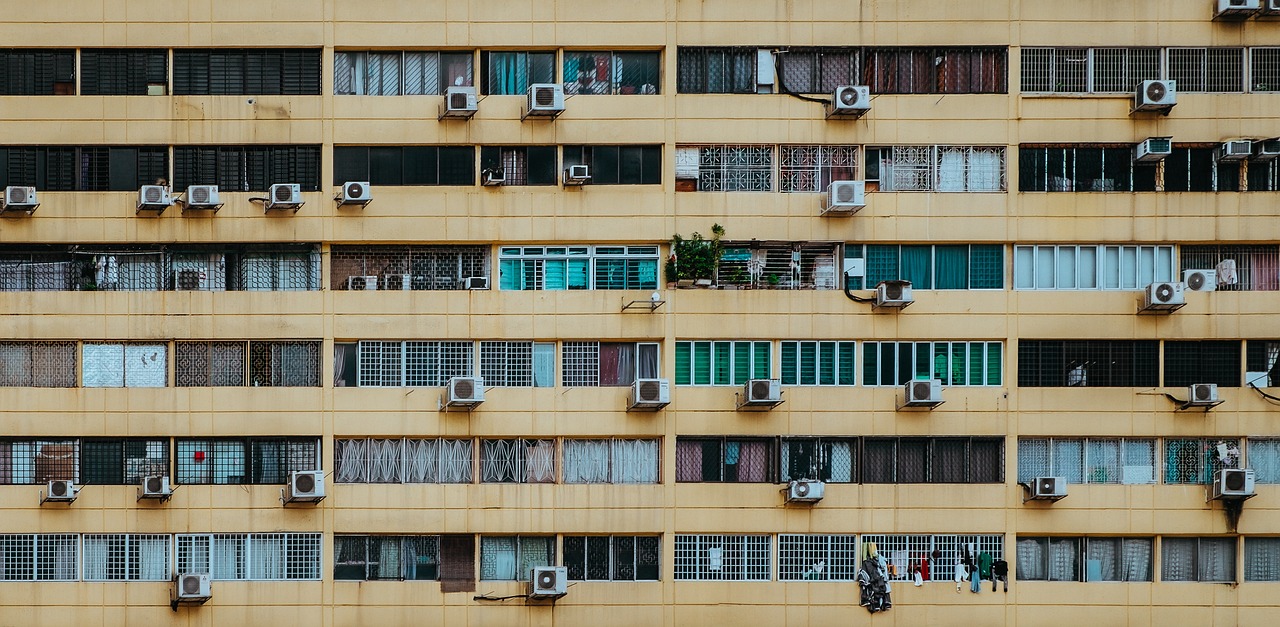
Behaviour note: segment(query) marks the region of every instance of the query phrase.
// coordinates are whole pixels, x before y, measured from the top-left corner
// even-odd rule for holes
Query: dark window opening
[[[0,50],[0,95],[75,95],[75,51],[70,49],[41,50],[21,49]]]
[[[483,146],[481,150],[481,172],[502,172],[505,180],[504,185],[528,186],[545,185],[555,185],[557,181],[557,151],[555,146]]]
[[[1158,385],[1158,341],[1096,340],[1019,340],[1018,387],[1154,387]]]
[[[349,181],[367,181],[376,186],[425,185],[475,185],[475,148],[470,146],[339,146],[334,148],[334,185],[341,185]]]
[[[148,95],[149,85],[168,86],[168,51],[164,49],[83,49],[81,53],[81,93],[85,95]]]
[[[179,49],[174,51],[174,95],[319,95],[321,87],[321,49]]]
[[[267,191],[270,185],[280,183],[299,183],[303,191],[318,191],[320,187],[320,145],[274,146],[259,145],[254,146],[178,146],[174,148],[174,190],[181,191],[192,185],[218,185],[220,191]]]
[[[168,179],[168,148],[159,146],[16,146],[0,148],[0,186],[32,186],[42,191],[136,191],[143,185],[153,184],[159,179]]]
[[[568,146],[564,147],[564,166],[567,170],[571,165],[589,165],[592,185],[642,184],[661,184],[661,145],[629,146]]]
[[[1241,341],[1166,341],[1164,345],[1164,386],[1169,387],[1179,387],[1205,383],[1216,384],[1221,387],[1239,387],[1241,379],[1240,369],[1241,349]]]

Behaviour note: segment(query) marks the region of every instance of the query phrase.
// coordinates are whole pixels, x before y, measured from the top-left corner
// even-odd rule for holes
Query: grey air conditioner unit
[[[1235,20],[1243,20],[1259,12],[1262,8],[1262,0],[1212,0],[1216,6],[1215,7],[1214,19]]]
[[[324,476],[324,470],[309,470],[305,471],[290,471],[283,499],[285,504],[297,502],[308,503],[316,503],[323,500],[326,496]]]
[[[1256,161],[1266,161],[1273,160],[1280,156],[1280,139],[1267,139],[1253,142],[1254,152],[1252,159]],[[1275,1],[1280,2],[1280,0]]]
[[[483,170],[481,177],[481,182],[483,186],[502,186],[505,182],[505,174],[501,167]]]
[[[162,185],[145,185],[140,188],[138,200],[136,204],[136,215],[145,213],[157,216],[162,214],[164,210],[174,203],[168,188]]]
[[[451,86],[446,89],[443,101],[440,106],[438,120],[451,119],[470,119],[478,110],[477,91],[475,87],[457,86]]]
[[[378,275],[369,275],[367,276],[349,276],[346,287],[348,291],[373,291],[378,289]]]
[[[899,408],[922,408],[933,409],[943,403],[941,381],[940,379],[909,380],[904,386],[904,391],[900,401]]]
[[[39,205],[37,197],[37,191],[35,187],[15,186],[7,186],[4,190],[4,196],[0,200],[0,213],[18,213],[26,215],[31,215]]]
[[[291,210],[295,212],[303,206],[304,202],[301,195],[300,185],[293,183],[286,183],[282,184],[272,184],[269,189],[268,198],[265,205],[267,211],[278,211]]]
[[[865,207],[865,181],[832,181],[828,188],[822,214],[831,213],[835,214],[850,215]]]
[[[791,480],[785,489],[787,502],[812,503],[818,502],[824,497],[825,485],[822,481],[808,479]]]
[[[1190,407],[1212,407],[1221,403],[1218,394],[1218,386],[1215,384],[1203,383],[1188,385],[1188,399],[1185,406]]]
[[[871,109],[869,86],[849,85],[841,85],[836,88],[833,94],[832,101],[827,108],[827,117],[860,117]]]
[[[1031,480],[1026,486],[1028,493],[1026,500],[1045,500],[1054,501],[1059,500],[1067,496],[1067,482],[1065,477],[1057,476],[1049,477],[1037,477]]]
[[[150,475],[142,478],[138,487],[137,498],[139,500],[147,499],[165,501],[172,497],[173,490],[169,476],[165,475]]]
[[[528,89],[526,107],[522,119],[532,116],[555,118],[565,110],[565,102],[562,84],[531,84]]]
[[[473,408],[484,402],[484,388],[482,379],[473,377],[452,377],[448,380],[443,406],[448,407],[456,407]]]
[[[1217,284],[1217,274],[1215,269],[1189,269],[1183,271],[1183,282],[1186,286],[1187,290],[1194,291],[1215,291]]]
[[[1171,145],[1171,138],[1167,137],[1151,137],[1135,145],[1134,150],[1134,162],[1157,162],[1162,160],[1171,154],[1172,150]]]
[[[219,187],[215,185],[193,185],[188,187],[183,198],[183,210],[216,211],[223,206],[219,197]]]
[[[1176,80],[1144,80],[1139,83],[1136,91],[1133,112],[1153,111],[1161,112],[1167,115],[1169,111],[1177,103],[1176,90]]]
[[[770,409],[782,403],[781,392],[781,383],[779,379],[752,379],[745,382],[743,389],[739,394],[738,409]]]
[[[1259,17],[1275,17],[1280,16],[1280,0],[1263,0]]]
[[[1157,282],[1151,284],[1144,289],[1142,306],[1139,313],[1169,313],[1181,308],[1185,305],[1184,286],[1181,282]]]
[[[571,165],[566,169],[564,177],[564,183],[566,186],[579,185],[583,185],[591,181],[590,167],[586,165]]]
[[[883,281],[876,286],[874,308],[905,308],[914,302],[910,281],[891,280],[893,281]]]
[[[465,277],[459,281],[459,288],[469,290],[485,290],[489,289],[489,278],[484,276],[476,276],[474,277]]]
[[[628,401],[628,411],[657,411],[670,404],[670,390],[669,381],[665,379],[637,379],[631,386]]]
[[[1214,473],[1212,482],[1210,486],[1210,500],[1243,500],[1255,496],[1255,471],[1251,469],[1219,469]]]
[[[335,199],[339,206],[355,206],[364,207],[372,201],[372,196],[370,183],[366,181],[360,181],[356,182],[345,182]]]
[[[540,566],[531,568],[530,578],[528,584],[528,598],[535,599],[555,599],[565,596],[567,591],[567,567]]]
[[[195,605],[202,604],[211,599],[211,576],[206,573],[179,573],[174,579],[170,600],[175,612],[177,604],[188,604]]]
[[[74,502],[78,496],[80,489],[74,481],[66,480],[48,480],[46,487],[46,491],[42,501],[69,503]]]
[[[1249,158],[1253,152],[1251,140],[1231,140],[1223,143],[1219,145],[1215,152],[1215,156],[1218,161],[1240,161]]]

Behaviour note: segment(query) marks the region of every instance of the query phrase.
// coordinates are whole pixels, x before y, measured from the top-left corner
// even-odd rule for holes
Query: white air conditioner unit
[[[904,396],[899,408],[912,407],[935,408],[943,403],[941,381],[937,379],[928,379],[926,380],[916,380],[908,381],[904,386]]]
[[[1172,150],[1171,145],[1171,138],[1167,137],[1153,137],[1145,140],[1135,145],[1134,152],[1134,161],[1139,162],[1157,162],[1162,160],[1171,154]]]
[[[477,276],[475,277],[465,277],[459,281],[459,288],[469,290],[485,290],[489,289],[489,278],[484,276]]]
[[[631,386],[628,401],[628,411],[657,411],[670,404],[670,390],[669,381],[665,379],[637,379]]]
[[[368,204],[372,201],[370,182],[364,181],[362,182],[345,182],[341,190],[335,199],[340,206],[355,205],[362,207]]]
[[[874,307],[897,308],[905,308],[914,302],[910,281],[891,280],[893,281],[883,281],[876,286],[875,300]]]
[[[161,500],[166,500],[171,497],[173,491],[169,476],[165,475],[150,475],[142,478],[139,485],[137,495],[138,500],[146,499]]]
[[[1183,271],[1183,282],[1188,290],[1193,291],[1215,291],[1217,284],[1217,275],[1215,269],[1189,269]]]
[[[1140,311],[1145,312],[1171,312],[1185,306],[1184,285],[1178,282],[1157,282],[1149,285],[1143,292],[1143,305]]]
[[[4,189],[4,195],[0,202],[0,212],[6,212],[23,213],[28,215],[32,214],[39,205],[36,187],[9,186]]]
[[[563,88],[561,84],[531,84],[528,89],[526,109],[522,118],[532,116],[550,117],[554,118],[564,111],[565,107]]]
[[[284,502],[289,503],[296,502],[315,503],[323,500],[326,496],[323,470],[310,470],[306,471],[290,471],[288,481],[285,489]]]
[[[304,203],[301,194],[300,184],[289,183],[271,184],[265,209],[269,211],[278,210],[292,210],[296,212]]]
[[[828,188],[826,200],[822,214],[830,213],[852,214],[865,206],[865,181],[832,181]]]
[[[1059,500],[1067,496],[1067,482],[1065,477],[1057,476],[1050,477],[1036,477],[1027,485],[1028,493],[1028,500],[1047,500],[1054,501]]]
[[[1214,19],[1224,19],[1243,20],[1258,12],[1262,9],[1262,0],[1214,0],[1216,7],[1214,15]]]
[[[1259,161],[1266,161],[1273,160],[1280,156],[1280,139],[1267,139],[1253,142],[1254,150],[1253,159]],[[1280,2],[1280,0],[1275,1]]]
[[[849,116],[856,117],[864,114],[871,109],[869,86],[849,85],[841,85],[836,88],[833,94],[832,101],[828,108],[828,117],[837,116]]]
[[[80,488],[76,485],[74,481],[66,480],[48,480],[46,488],[46,492],[43,500],[46,501],[70,503],[76,500]]]
[[[751,379],[746,382],[740,395],[739,408],[760,408],[769,409],[782,403],[781,392],[781,382],[777,379]]]
[[[1167,113],[1176,103],[1176,80],[1144,80],[1139,83],[1135,94],[1134,111],[1157,111]]]
[[[1240,161],[1249,158],[1252,154],[1252,140],[1233,140],[1222,143],[1214,153],[1218,161]]]
[[[530,578],[528,586],[528,597],[534,599],[555,599],[565,596],[567,591],[567,567],[540,566],[531,568]]]
[[[347,290],[352,291],[372,291],[378,289],[378,276],[373,275],[367,276],[349,276],[347,282]]]
[[[1265,0],[1262,4],[1260,16],[1280,16],[1280,0]]]
[[[1220,403],[1218,395],[1218,388],[1217,384],[1200,383],[1188,386],[1188,399],[1185,405],[1187,407],[1212,407]]]
[[[184,203],[184,210],[188,209],[195,210],[211,210],[216,211],[223,206],[219,198],[219,189],[217,185],[193,185],[188,187],[183,199]]]
[[[481,181],[483,186],[502,186],[505,182],[505,174],[503,169],[499,168],[485,169],[482,173]]]
[[[585,165],[571,165],[566,169],[564,177],[564,183],[566,186],[573,185],[582,185],[590,182],[591,176],[589,166]]]
[[[381,290],[402,291],[408,291],[412,290],[412,274],[388,274],[383,276],[380,285]]]
[[[158,185],[145,185],[140,188],[136,209],[137,213],[146,212],[152,212],[156,215],[160,215],[164,210],[174,203],[169,190],[166,186]]]
[[[482,379],[471,377],[452,377],[448,380],[444,407],[461,407],[472,408],[484,402],[484,387]]]
[[[448,86],[443,100],[441,104],[438,119],[442,120],[447,118],[458,119],[470,119],[478,110],[477,91],[475,87],[457,86]]]
[[[1255,495],[1255,471],[1251,469],[1218,469],[1214,474],[1210,489],[1211,493],[1210,498],[1214,500],[1242,500],[1247,499]]]
[[[790,480],[786,489],[786,502],[793,502],[811,503],[819,501],[823,498],[825,489],[825,484],[821,481],[809,479]]]
[[[171,601],[174,605],[181,604],[202,604],[211,598],[211,579],[208,573],[182,573],[175,576],[173,588],[171,590]]]

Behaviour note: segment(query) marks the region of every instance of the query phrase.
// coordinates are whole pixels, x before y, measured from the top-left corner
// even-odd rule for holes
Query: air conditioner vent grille
[[[206,186],[196,186],[192,188],[191,195],[192,197],[190,201],[196,204],[207,204],[210,200],[210,189]]]
[[[454,387],[455,395],[464,398],[470,398],[474,397],[474,380],[467,378],[463,378],[455,380]]]
[[[61,481],[56,481],[51,484],[49,489],[51,496],[60,497],[67,496],[67,490],[68,486],[67,482]]]
[[[641,383],[639,387],[639,395],[641,400],[653,402],[660,400],[661,388],[660,382],[656,380],[649,380]]]
[[[286,203],[292,201],[292,192],[289,186],[275,186],[275,198],[276,202]]]
[[[305,493],[310,493],[315,491],[315,479],[313,474],[299,474],[295,481],[295,485],[298,492]]]

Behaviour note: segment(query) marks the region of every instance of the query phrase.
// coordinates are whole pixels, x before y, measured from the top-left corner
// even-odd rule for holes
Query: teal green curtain
[[[784,385],[796,385],[798,382],[798,373],[797,369],[798,357],[797,352],[798,342],[783,342],[781,346],[781,383]]]
[[[934,364],[934,358],[932,352],[932,343],[928,342],[918,342],[916,343],[900,343],[900,346],[907,346],[914,350],[914,367],[912,379],[916,380],[933,378],[932,371]]]
[[[839,363],[838,368],[840,385],[855,385],[856,382],[855,377],[855,342],[840,342],[838,347],[839,355]]]
[[[970,289],[1000,289],[1004,287],[1003,275],[1004,271],[1003,246],[999,245],[971,245],[970,250]]]
[[[912,282],[913,289],[932,289],[931,252],[932,247],[927,245],[919,246],[901,246],[901,279]]]
[[[940,245],[934,247],[936,275],[936,289],[967,289],[969,274],[969,253],[968,246],[962,245]]]
[[[686,341],[676,342],[675,349],[675,382],[677,386],[689,385],[692,381],[691,343]]]
[[[501,290],[517,290],[522,289],[521,282],[522,275],[521,270],[521,261],[517,259],[505,259],[500,261],[500,281],[499,286]]]
[[[544,273],[542,289],[547,290],[562,290],[567,289],[566,261],[562,259],[560,260],[547,260],[543,262],[544,269]]]
[[[528,67],[528,53],[520,52],[489,52],[489,93],[493,95],[521,95],[527,93],[529,84]]]
[[[627,262],[627,289],[656,289],[658,285],[657,276],[657,270],[658,264],[657,260],[631,260]]]
[[[899,247],[895,245],[866,245],[866,280],[865,285],[867,289],[873,288],[880,282],[890,280],[896,280],[900,278],[899,267]]]
[[[574,290],[585,290],[590,288],[589,279],[589,260],[585,259],[569,259],[567,262],[567,289]]]

